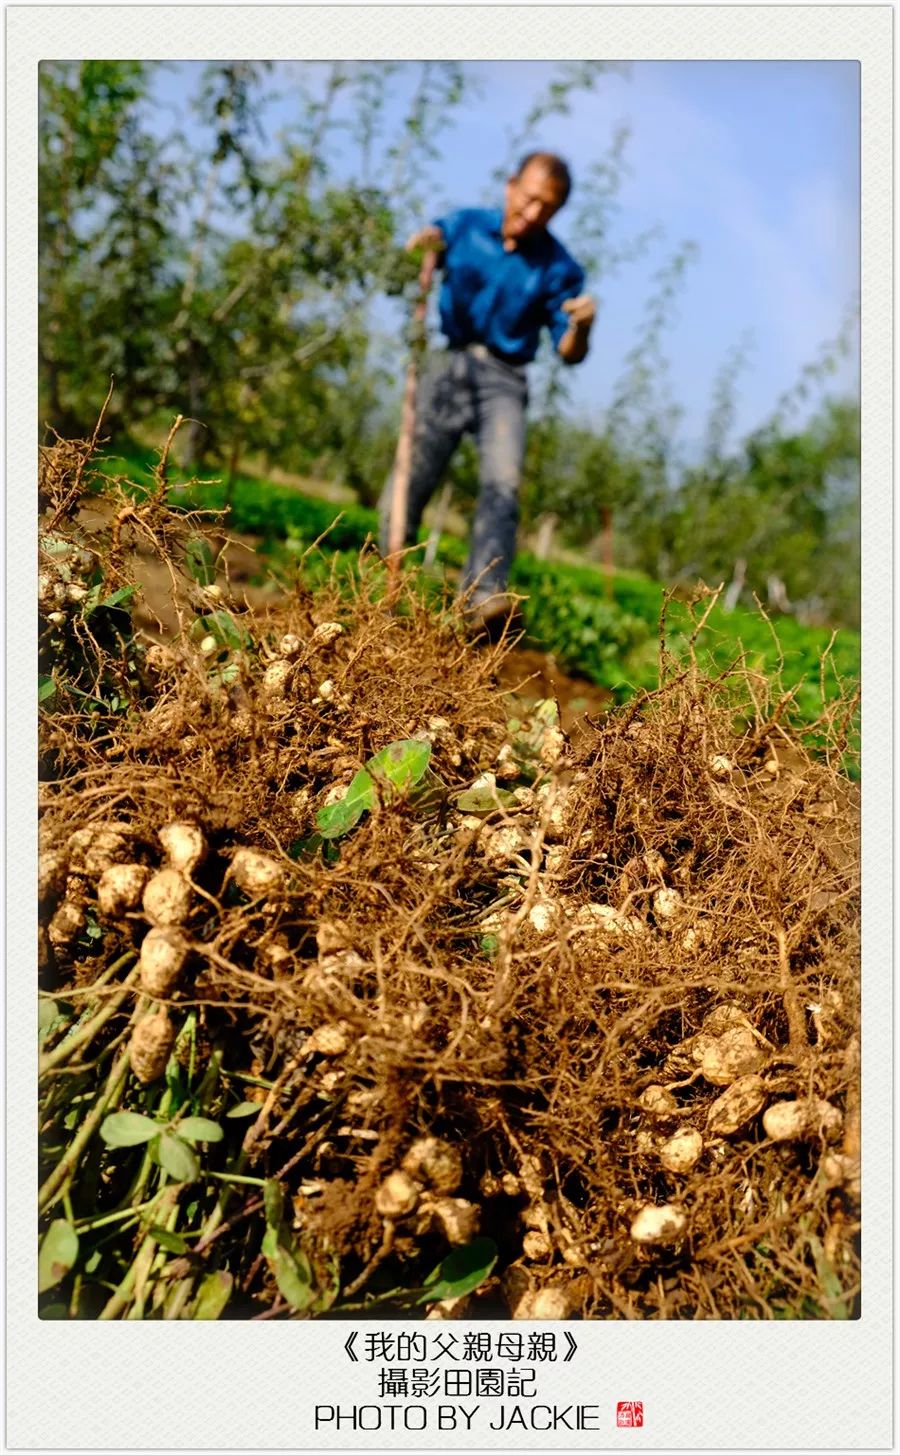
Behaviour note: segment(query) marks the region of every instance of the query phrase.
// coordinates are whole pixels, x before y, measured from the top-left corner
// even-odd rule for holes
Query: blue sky
[[[575,94],[568,116],[547,118],[531,141],[565,155],[573,170],[576,192],[551,227],[568,242],[577,202],[578,177],[607,150],[616,126],[628,125],[627,167],[611,241],[619,244],[653,226],[662,231],[642,257],[624,265],[613,278],[588,280],[601,305],[590,357],[569,375],[573,405],[578,415],[599,423],[640,325],[654,276],[684,240],[697,242],[700,254],[687,273],[665,341],[672,396],[685,412],[679,433],[689,453],[704,436],[714,380],[728,354],[745,338],[751,345],[738,385],[736,433],[745,433],[763,421],[826,342],[836,337],[859,295],[859,69],[855,62],[633,62],[626,75],[607,73],[593,91]],[[435,212],[446,206],[482,204],[492,195],[491,173],[505,159],[511,134],[558,68],[553,63],[485,61],[466,65],[480,86],[440,136],[440,157],[430,166]],[[316,91],[325,68],[280,63],[272,81],[284,93],[263,116],[269,144],[275,147],[278,129],[299,119],[299,78]],[[406,63],[392,82],[387,124],[400,120],[418,71],[414,63]],[[189,95],[191,64],[165,76],[160,93],[170,99]],[[856,358],[842,364],[830,387],[849,396],[859,392]],[[378,318],[389,333],[396,321],[388,308]]]

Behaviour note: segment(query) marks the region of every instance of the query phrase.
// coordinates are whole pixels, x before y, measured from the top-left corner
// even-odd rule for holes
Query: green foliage
[[[160,1165],[176,1182],[192,1182],[200,1176],[200,1165],[191,1147],[178,1136],[163,1132],[155,1146],[156,1154]]]
[[[374,782],[364,768],[355,775],[342,798],[318,811],[315,819],[320,838],[329,839],[342,836],[351,830],[366,811],[374,807],[377,800]]]
[[[211,1119],[199,1116],[189,1116],[177,1122],[177,1130],[179,1137],[193,1144],[218,1142],[222,1140],[224,1134],[221,1127]]]
[[[219,1142],[225,1135],[217,1122],[201,1116],[189,1116],[169,1127],[146,1115],[132,1112],[115,1112],[106,1117],[100,1127],[100,1137],[111,1149],[149,1144],[151,1156],[163,1170],[178,1182],[193,1182],[200,1176],[200,1164],[191,1144]]]
[[[243,1118],[252,1115],[258,1115],[260,1110],[258,1102],[248,1101],[243,1101],[226,1111],[226,1118],[231,1119]]]
[[[142,1114],[130,1112],[117,1112],[106,1117],[100,1127],[100,1136],[107,1145],[114,1148],[138,1145],[148,1142],[158,1135],[160,1127],[158,1122]]]
[[[198,617],[191,625],[190,633],[193,638],[199,640],[208,635],[213,637],[218,646],[229,651],[239,651],[250,643],[246,633],[241,631],[231,613],[221,608],[207,615]]]
[[[42,1242],[38,1259],[38,1289],[41,1294],[58,1284],[73,1267],[78,1257],[79,1247],[78,1235],[71,1223],[64,1219],[56,1219],[51,1222]]]
[[[158,395],[163,368],[162,331],[172,318],[174,274],[170,231],[185,197],[185,176],[174,165],[167,146],[142,125],[141,114],[154,66],[136,61],[42,62],[39,75],[40,359],[44,415],[60,433],[85,435],[96,417],[111,372],[118,380],[116,407],[131,420],[145,414]]]
[[[576,572],[563,567],[548,567],[520,556],[511,575],[512,588],[529,596],[522,609],[529,637],[557,655],[561,664],[618,693],[627,689],[622,665],[632,652],[649,638],[651,628],[647,620],[622,610],[621,606],[604,600],[598,593],[599,581],[595,573],[583,573],[581,582]]]
[[[358,550],[366,540],[377,536],[378,520],[376,511],[353,505],[337,508],[332,504],[300,494],[295,488],[263,482],[255,478],[243,476],[233,480],[229,501],[225,485],[213,479],[178,491],[177,502],[185,507],[216,511],[229,507],[229,525],[240,531],[261,536],[267,542],[286,540],[304,548],[325,534],[324,547],[329,551]]]
[[[206,1321],[218,1319],[229,1302],[233,1286],[233,1275],[224,1270],[214,1270],[203,1279],[192,1313],[193,1319]]]
[[[261,1250],[274,1277],[278,1290],[293,1310],[299,1313],[325,1311],[334,1300],[338,1291],[337,1281],[332,1280],[331,1286],[321,1286],[315,1270],[306,1254],[296,1243],[290,1228],[284,1220],[284,1188],[276,1179],[266,1179],[263,1192],[266,1229],[262,1242]]]
[[[470,1243],[449,1253],[424,1281],[423,1291],[417,1301],[421,1304],[445,1299],[458,1298],[474,1290],[489,1276],[497,1260],[498,1254],[497,1246],[490,1237],[480,1237]]]
[[[277,1179],[269,1178],[265,1182],[263,1191],[264,1203],[264,1211],[267,1227],[277,1229],[282,1221],[284,1206],[284,1190],[282,1184]]]
[[[510,806],[514,801],[512,791],[492,787],[468,789],[456,797],[455,806],[460,812],[475,815],[487,815]]]
[[[262,1242],[262,1251],[274,1275],[277,1286],[281,1294],[297,1312],[307,1311],[315,1296],[315,1289],[312,1282],[312,1271],[308,1260],[302,1252],[295,1249],[287,1232],[269,1226]],[[280,1241],[284,1237],[288,1238],[287,1242]]]
[[[60,558],[44,576],[53,591],[65,593],[64,610],[49,610],[51,604],[40,600],[40,632],[38,648],[38,700],[44,711],[74,710],[90,712],[97,721],[104,715],[124,712],[139,690],[137,642],[129,609],[136,588],[128,584],[109,593],[95,568],[86,576]]]
[[[342,836],[352,829],[364,813],[374,808],[380,797],[389,798],[395,794],[404,794],[421,781],[426,771],[431,753],[430,743],[413,740],[400,740],[388,745],[377,754],[355,775],[342,798],[318,811],[315,821],[319,836],[326,840]]]
[[[790,600],[816,603],[852,626],[859,621],[857,584],[859,571],[858,501],[859,421],[856,408],[829,402],[800,433],[785,434],[766,429],[750,437],[731,458],[713,460],[685,474],[670,507],[674,557],[683,575],[702,575],[710,581],[729,580],[739,559],[746,565],[745,596],[752,592],[765,599],[769,578],[781,579]]]
[[[318,470],[350,487],[364,507],[374,505],[394,455],[398,385],[406,350],[401,327],[382,344],[373,325],[372,304],[380,294],[412,302],[418,266],[398,242],[432,210],[441,134],[470,93],[471,77],[460,62],[421,62],[406,117],[391,129],[387,109],[397,63],[338,63],[295,79],[296,112],[276,148],[266,133],[270,64],[215,61],[197,69],[191,104],[200,126],[187,136],[161,118],[146,124],[159,64],[134,61],[43,62],[40,71],[41,416],[62,434],[88,434],[111,375],[116,379],[108,421],[116,428],[180,411],[189,421],[178,447],[189,467],[207,461],[223,474],[208,503],[227,503],[248,492],[239,465],[247,453],[296,471]],[[858,626],[858,422],[854,407],[827,402],[802,429],[787,422],[827,384],[848,337],[825,346],[763,428],[741,444],[730,443],[738,382],[751,342],[745,337],[724,361],[714,384],[705,457],[687,468],[678,454],[679,407],[672,394],[666,344],[697,247],[688,239],[663,258],[600,424],[576,423],[569,415],[567,369],[547,350],[532,371],[533,412],[522,501],[525,527],[547,513],[557,516],[563,542],[591,552],[601,532],[619,563],[661,580],[719,582],[746,568],[742,602],[783,591],[810,619]],[[570,216],[571,242],[600,297],[609,279],[659,241],[659,227],[621,240],[621,190],[629,172],[629,129],[619,126],[577,180]],[[560,62],[542,92],[528,98],[508,134],[508,155],[493,180],[495,188],[539,135],[544,119],[568,114],[576,100],[625,74],[619,64]],[[603,643],[621,653],[623,628],[591,622],[585,612],[561,625],[568,648],[600,670]],[[270,496],[261,512],[243,500],[247,526],[268,539],[310,540],[309,517],[294,531],[294,506]],[[447,469],[456,502],[471,502],[478,488],[475,454],[467,441]],[[350,550],[376,520],[349,512],[328,540],[330,549]],[[208,584],[213,563],[189,550],[189,567],[199,584]]]
[[[663,601],[663,586],[639,572],[615,571],[611,596],[607,596],[605,576],[594,567],[539,561],[524,550],[516,556],[510,575],[510,588],[528,598],[522,608],[527,634],[534,643],[554,652],[565,668],[609,689],[621,701],[637,689],[654,689],[658,680],[657,632]],[[750,665],[771,675],[783,657],[784,687],[800,685],[795,708],[802,721],[813,721],[822,711],[819,662],[832,637],[828,628],[806,626],[790,615],[777,615],[777,644],[771,628],[756,609],[725,610],[721,603],[712,612],[697,646],[713,668],[723,668],[742,649]],[[348,573],[355,571],[357,553],[377,530],[377,515],[360,507],[347,507],[336,516],[334,505],[301,495],[297,490],[246,478],[236,483],[229,520],[236,529],[294,543],[294,549],[301,553],[326,531],[317,568],[323,576],[330,572],[333,553],[341,553]],[[859,674],[859,632],[845,628],[837,633],[825,682],[827,698],[837,694],[839,678],[851,682]],[[668,648],[677,655],[693,626],[685,606],[675,599],[667,610]],[[437,562],[458,570],[466,555],[465,543],[451,536],[441,537]],[[221,503],[220,485],[203,484],[183,493],[185,505],[214,507]]]
[[[136,591],[136,587],[129,585],[124,586],[104,597],[100,585],[93,586],[85,599],[82,609],[82,616],[86,621],[96,610],[101,609],[127,605],[132,599]]]
[[[211,547],[207,540],[201,537],[195,537],[188,541],[185,549],[186,563],[191,576],[202,586],[208,586],[214,584],[216,575],[215,558]]]
[[[148,1228],[148,1235],[162,1248],[177,1255],[183,1255],[189,1251],[189,1245],[184,1238],[159,1225],[153,1224]]]
[[[429,763],[431,751],[430,743],[414,740],[402,740],[387,745],[365,765],[375,781],[384,786],[389,785],[401,794],[420,781]]]

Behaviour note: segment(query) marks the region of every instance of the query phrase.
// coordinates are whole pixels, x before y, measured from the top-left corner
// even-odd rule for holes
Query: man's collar
[[[533,235],[527,235],[517,242],[514,250],[539,257],[547,253],[552,246],[551,235],[548,229],[544,229]],[[488,215],[488,229],[492,235],[502,239],[503,209],[487,209]]]

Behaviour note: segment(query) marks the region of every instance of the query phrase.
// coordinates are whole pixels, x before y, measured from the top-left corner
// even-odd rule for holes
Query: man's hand
[[[589,335],[596,316],[596,306],[594,300],[586,293],[565,301],[561,305],[563,312],[569,315],[569,328],[558,344],[557,352],[566,364],[573,364],[581,362],[587,354]]]
[[[575,298],[564,301],[561,309],[570,316],[570,326],[572,325],[588,333],[596,317],[596,306],[593,299],[588,294],[582,294]]]
[[[405,244],[405,250],[409,253],[418,249],[440,251],[444,249],[445,245],[444,235],[439,227],[430,225],[412,234]]]

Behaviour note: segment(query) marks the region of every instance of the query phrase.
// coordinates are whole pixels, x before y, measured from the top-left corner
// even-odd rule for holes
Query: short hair
[[[543,151],[533,151],[528,153],[521,159],[516,176],[520,177],[529,164],[538,163],[545,169],[548,174],[560,187],[562,193],[561,206],[567,201],[572,187],[572,179],[570,170],[566,162],[557,155]]]

